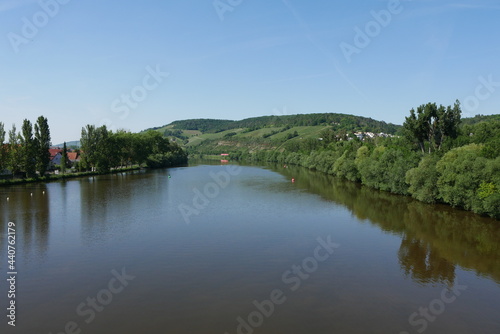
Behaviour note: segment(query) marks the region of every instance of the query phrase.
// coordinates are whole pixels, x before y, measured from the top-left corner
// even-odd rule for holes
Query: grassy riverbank
[[[37,177],[21,179],[14,179],[0,180],[0,186],[4,186],[11,185],[32,183],[43,182],[50,182],[83,177],[92,176],[120,173],[130,171],[144,169],[136,164],[135,166],[113,169],[108,172],[104,173],[94,172],[86,171],[88,172],[80,172],[60,174],[49,174],[43,177]]]

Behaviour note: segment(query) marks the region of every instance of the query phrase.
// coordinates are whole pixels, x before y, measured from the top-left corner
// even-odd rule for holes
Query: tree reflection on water
[[[371,189],[352,182],[339,179],[326,174],[292,166],[285,169],[278,165],[269,167],[290,179],[294,177],[298,187],[320,195],[324,198],[345,206],[360,220],[365,220],[389,233],[399,235],[402,240],[398,255],[402,271],[416,281],[422,284],[441,282],[448,284],[454,284],[456,266],[474,270],[477,274],[490,277],[500,284],[500,222],[496,220],[446,206],[426,204],[408,197],[395,195]]]

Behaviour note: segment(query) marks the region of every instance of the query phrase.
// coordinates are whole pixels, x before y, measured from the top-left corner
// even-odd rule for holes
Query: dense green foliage
[[[9,131],[9,143],[7,147],[7,158],[6,156],[7,164],[7,168],[15,175],[20,173],[21,168],[22,152],[20,144],[20,136],[17,132],[17,129],[14,123]]]
[[[187,154],[178,144],[173,143],[156,131],[150,131],[138,134],[121,131],[114,133],[108,130],[106,126],[96,127],[92,125],[88,125],[82,129],[81,144],[81,156],[80,169],[96,171],[100,173],[105,173],[111,169],[136,164],[140,165],[145,164],[151,168],[159,168],[180,165],[187,162]]]
[[[435,150],[440,150],[444,142],[449,138],[456,138],[458,134],[458,126],[461,120],[460,101],[456,101],[455,105],[446,107],[442,105],[438,106],[434,103],[429,103],[418,107],[416,113],[414,109],[411,109],[410,116],[406,118],[404,125],[405,136],[417,144],[424,154],[427,148],[429,153]]]
[[[29,120],[25,119],[22,126],[22,135],[20,136],[21,154],[21,167],[26,173],[27,177],[31,177],[35,175],[36,169],[36,160],[35,156],[37,143],[36,145],[35,140],[33,137],[33,129],[32,124]]]
[[[49,149],[50,145],[50,131],[48,125],[47,119],[40,115],[34,127],[35,132],[33,132],[33,124],[27,119],[23,121],[21,132],[19,134],[14,123],[9,133],[9,139],[6,143],[4,124],[0,122],[0,173],[7,171],[14,175],[23,175],[27,177],[35,177],[37,170],[42,177],[47,168],[50,157]]]
[[[6,137],[6,133],[4,125],[1,121],[0,123],[0,173],[2,173],[7,167],[7,159],[8,155],[7,146],[5,142]]]
[[[40,116],[35,124],[36,154],[36,171],[37,169],[42,177],[43,177],[46,171],[46,168],[49,164],[50,160],[50,156],[49,149],[51,145],[51,139],[49,126],[47,118]]]

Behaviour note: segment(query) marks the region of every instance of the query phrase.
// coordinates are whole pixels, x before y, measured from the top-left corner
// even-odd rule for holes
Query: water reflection
[[[418,282],[424,284],[441,282],[447,284],[454,284],[456,266],[474,270],[477,274],[490,277],[500,284],[500,222],[443,205],[429,205],[414,200],[410,198],[373,190],[358,184],[338,179],[325,174],[311,171],[306,169],[274,165],[269,168],[285,176],[289,179],[294,178],[297,186],[311,192],[318,194],[327,199],[346,206],[357,218],[378,226],[386,232],[400,235],[402,239],[398,255],[402,272]]]
[[[85,243],[92,243],[99,240],[106,240],[126,232],[132,224],[142,220],[146,212],[150,212],[159,207],[163,206],[166,201],[168,192],[163,190],[167,188],[168,184],[165,180],[167,176],[163,173],[158,173],[146,171],[133,171],[103,176],[93,177],[81,181],[79,187],[79,198],[81,209],[81,222],[82,238]]]
[[[49,207],[50,197],[46,184],[29,184],[2,188],[0,191],[0,211],[2,214],[0,225],[2,240],[6,242],[7,222],[14,222],[16,225],[16,244],[18,248],[23,249],[22,254],[28,259],[32,256],[39,258],[44,257],[48,249],[48,243],[50,212]],[[3,246],[1,252],[5,251]]]
[[[418,282],[423,284],[439,282],[447,282],[449,286],[453,285],[455,278],[455,266],[450,262],[441,256],[436,248],[432,248],[429,244],[420,239],[409,237],[405,235],[402,240],[401,246],[398,253],[399,262],[406,275],[411,277]]]
[[[131,208],[131,203],[134,199],[133,194],[134,186],[133,184],[138,181],[133,179],[132,174],[122,173],[118,174],[96,177],[91,177],[80,182],[79,189],[80,192],[81,220],[82,237],[85,243],[92,242],[98,239],[107,239],[117,226],[126,222],[121,216]]]
[[[267,167],[290,179],[295,177],[295,186],[308,192],[316,194],[346,207],[363,223],[373,224],[385,232],[397,235],[402,239],[397,255],[403,274],[421,284],[443,283],[449,285],[455,282],[456,266],[474,270],[479,275],[490,277],[500,284],[500,222],[442,205],[428,205],[409,198],[372,190],[355,183],[343,181],[322,173],[317,173],[306,169],[274,165]],[[106,240],[126,232],[133,223],[141,220],[144,210],[170,216],[162,209],[169,200],[170,191],[159,191],[170,188],[166,173],[155,173],[135,172],[62,182],[14,186],[0,188],[0,224],[2,243],[6,240],[7,222],[16,221],[18,234],[18,246],[23,248],[22,255],[28,258],[44,257],[47,252],[49,240],[50,216],[54,217],[58,229],[65,224],[81,228],[81,233],[73,234],[74,238],[81,238],[85,244],[93,243],[99,238]],[[0,255],[5,259],[5,247],[1,248]]]

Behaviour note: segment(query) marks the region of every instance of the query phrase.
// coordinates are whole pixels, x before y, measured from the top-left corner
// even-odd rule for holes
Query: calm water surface
[[[2,279],[0,286],[0,306],[3,310],[1,333],[219,333],[477,333],[500,333],[500,222],[443,206],[427,205],[402,197],[379,192],[300,168],[234,166],[199,165],[158,171],[143,171],[60,182],[0,188],[0,267]],[[7,326],[7,223],[16,223],[17,307],[16,329]],[[212,178],[219,174],[219,186]]]

